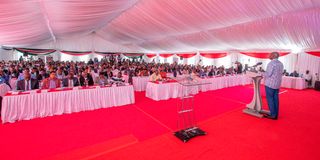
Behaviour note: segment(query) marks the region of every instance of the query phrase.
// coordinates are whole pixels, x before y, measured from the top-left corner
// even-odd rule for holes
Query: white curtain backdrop
[[[19,56],[23,56],[23,54],[19,52],[12,50],[6,50],[0,49],[0,60],[4,60],[6,61],[13,60],[17,60],[21,57]]]
[[[320,71],[320,57],[318,57],[304,53],[300,53],[302,54],[298,54],[298,58],[296,67],[295,69],[300,73],[305,73],[306,70],[308,70],[313,74],[318,73],[319,75]]]
[[[279,59],[283,64],[285,69],[289,72],[293,72],[298,66],[296,66],[297,61],[298,57],[298,54],[291,53],[291,54],[286,55],[279,58]],[[248,64],[250,66],[257,64],[258,62],[262,62],[262,68],[265,69],[266,69],[267,65],[270,61],[269,59],[261,59],[248,56],[242,54],[238,54],[239,60],[242,64]]]

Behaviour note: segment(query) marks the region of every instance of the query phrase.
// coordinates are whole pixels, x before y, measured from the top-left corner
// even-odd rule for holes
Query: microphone
[[[257,64],[252,67],[256,67],[263,64],[262,63],[262,62],[258,62]]]

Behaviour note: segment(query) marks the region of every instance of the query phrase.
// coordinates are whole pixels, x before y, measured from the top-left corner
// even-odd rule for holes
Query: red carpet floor
[[[280,116],[278,121],[256,118],[242,113],[245,104],[250,102],[253,93],[251,86],[243,86],[201,93],[195,97],[196,115],[200,127],[209,133],[207,135],[193,139],[187,143],[182,143],[172,135],[172,131],[176,129],[177,111],[177,99],[156,102],[145,97],[143,92],[136,92],[136,104],[131,105],[98,110],[17,122],[17,123],[0,125],[1,159],[133,159],[282,159],[320,159],[319,147],[320,141],[320,118],[319,113],[320,99],[320,93],[313,90],[302,91],[282,89],[280,96]],[[266,104],[264,95],[262,103]]]

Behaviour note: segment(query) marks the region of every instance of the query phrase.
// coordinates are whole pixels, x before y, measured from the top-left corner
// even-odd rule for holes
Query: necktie
[[[27,84],[26,87],[27,85],[26,90],[29,90],[29,80],[27,80]]]

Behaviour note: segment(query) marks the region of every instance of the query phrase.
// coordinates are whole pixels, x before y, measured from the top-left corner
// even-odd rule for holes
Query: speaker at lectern
[[[263,78],[261,74],[255,72],[247,71],[246,74],[247,76],[251,77],[253,81],[254,93],[252,101],[248,104],[246,106],[247,108],[243,110],[243,112],[257,117],[262,118],[263,116],[262,114],[264,113],[269,114],[269,111],[263,110],[262,109],[262,103],[260,91],[260,85],[262,78]]]

